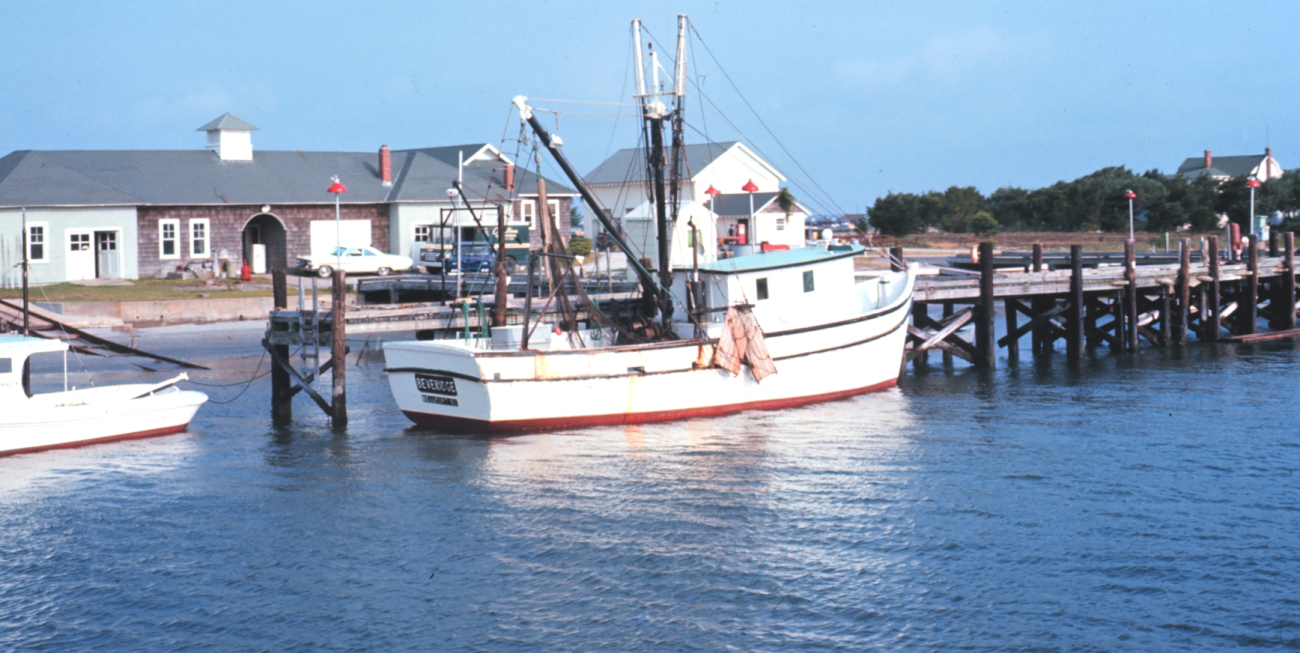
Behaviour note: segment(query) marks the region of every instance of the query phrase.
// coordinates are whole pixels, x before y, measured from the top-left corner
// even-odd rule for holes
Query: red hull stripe
[[[120,435],[109,436],[85,440],[80,440],[63,443],[18,449],[0,451],[0,457],[5,456],[59,449],[73,448],[90,445],[131,439],[135,439],[174,434],[184,431],[187,427],[188,423],[177,426],[174,426]]]
[[[816,395],[715,406],[637,413],[624,413],[499,421],[489,421],[411,411],[402,411],[408,418],[419,426],[462,432],[505,432],[586,427],[590,426],[630,424],[727,415],[750,410],[773,410],[835,400],[889,388],[897,385],[897,379],[891,379],[871,386]]]

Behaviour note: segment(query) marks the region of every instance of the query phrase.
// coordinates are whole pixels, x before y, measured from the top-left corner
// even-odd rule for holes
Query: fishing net
[[[742,364],[748,364],[757,382],[777,371],[765,344],[761,328],[752,312],[748,308],[738,307],[730,307],[727,312],[721,337],[714,351],[713,363],[737,375],[741,374]]]

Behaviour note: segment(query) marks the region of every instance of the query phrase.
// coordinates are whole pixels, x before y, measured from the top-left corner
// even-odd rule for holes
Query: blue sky
[[[699,97],[688,98],[688,122],[714,139],[751,140],[794,179],[796,195],[829,194],[830,202],[811,202],[815,210],[859,211],[884,192],[940,189],[953,185],[1038,187],[1112,165],[1168,171],[1207,148],[1223,155],[1262,152],[1267,140],[1283,167],[1300,167],[1296,36],[1300,3],[1116,2],[1058,3],[1024,2],[596,2],[586,3],[276,2],[43,2],[0,0],[0,154],[19,149],[186,149],[203,147],[203,135],[193,130],[227,110],[255,124],[254,149],[373,150],[487,141],[498,144],[519,129],[506,119],[512,96],[613,102],[627,99],[630,19],[637,17],[671,51],[676,13],[687,13],[720,66],[694,41],[691,73],[738,132],[714,112],[699,115]],[[558,130],[579,170],[592,169],[610,149],[635,143],[632,119],[561,114]],[[774,142],[726,80],[724,69],[779,140]],[[617,106],[536,103],[572,111],[612,112]]]

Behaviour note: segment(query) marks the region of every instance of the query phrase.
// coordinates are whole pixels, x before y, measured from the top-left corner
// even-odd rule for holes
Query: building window
[[[521,201],[522,215],[523,221],[528,224],[533,225],[536,206],[536,200],[526,200]],[[549,215],[556,220],[558,225],[559,216],[558,213],[558,201],[552,200],[547,202],[547,206]]]
[[[805,293],[813,292],[815,288],[814,283],[814,272],[810,270],[803,272],[803,285]]]
[[[178,238],[179,226],[179,221],[174,219],[159,220],[159,256],[163,259],[175,259],[180,257]]]
[[[432,242],[431,237],[431,225],[416,225],[414,228],[413,242],[426,243]]]
[[[91,237],[89,233],[74,233],[69,235],[69,251],[90,251],[91,247],[90,242]]]
[[[28,232],[28,256],[29,262],[44,262],[47,260],[46,251],[46,239],[47,225],[43,224],[29,224],[27,228]]]
[[[756,291],[757,300],[765,300],[769,298],[768,285],[768,278],[759,278],[756,282]]]
[[[784,231],[786,226],[786,218],[782,217],[778,217],[775,222],[777,231]]]
[[[208,219],[194,219],[189,222],[190,228],[191,258],[210,258],[210,227]]]

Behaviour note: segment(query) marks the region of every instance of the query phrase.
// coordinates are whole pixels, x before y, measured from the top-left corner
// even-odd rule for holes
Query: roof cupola
[[[215,151],[219,159],[223,161],[252,161],[251,131],[259,128],[227,112],[221,116],[196,130],[207,132],[208,137],[206,149]]]

